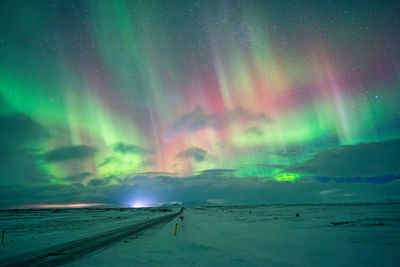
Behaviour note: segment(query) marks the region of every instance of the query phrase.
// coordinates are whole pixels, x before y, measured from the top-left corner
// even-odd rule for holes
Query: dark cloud
[[[88,182],[88,186],[94,187],[104,185],[105,185],[109,182],[105,179],[92,179]]]
[[[293,159],[298,158],[302,160],[311,158],[315,153],[323,150],[327,150],[339,146],[340,142],[337,136],[327,135],[322,138],[317,140],[312,140],[311,142],[305,141],[300,143],[296,143],[286,144],[285,147],[276,149],[268,147],[265,152],[269,154],[277,155],[282,157],[291,158]],[[318,147],[319,151],[316,150]]]
[[[364,177],[352,177],[344,178],[324,177],[315,177],[315,179],[321,182],[328,182],[333,181],[337,183],[367,183],[382,184],[394,181],[395,180],[400,179],[400,176],[390,175],[384,175],[384,176]]]
[[[155,165],[155,161],[153,159],[149,158],[145,159],[144,159],[142,163],[143,168],[144,167],[147,167]]]
[[[187,149],[182,151],[177,154],[177,157],[180,158],[192,159],[198,162],[204,161],[208,159],[209,157],[209,155],[207,151],[203,149],[195,147],[191,147]]]
[[[263,113],[252,112],[246,110],[241,107],[237,107],[229,111],[225,114],[219,113],[207,113],[202,106],[196,106],[194,110],[191,112],[184,114],[175,121],[172,125],[169,130],[169,135],[173,136],[174,135],[187,132],[188,133],[192,133],[203,129],[210,128],[215,129],[223,127],[228,121],[236,121],[241,120],[247,123],[262,123],[272,121]]]
[[[254,126],[253,127],[247,128],[245,131],[245,133],[251,135],[260,136],[264,135],[264,131],[258,127]]]
[[[258,167],[264,168],[279,169],[283,169],[287,168],[287,165],[277,164],[257,164]]]
[[[114,157],[107,157],[105,158],[104,158],[102,162],[98,165],[98,167],[102,167],[116,160],[118,160]]]
[[[80,173],[64,177],[64,180],[71,182],[71,183],[82,182],[89,177],[93,175],[89,172],[82,172],[84,173]]]
[[[113,150],[118,154],[104,158],[102,162],[97,166],[99,167],[103,167],[109,164],[120,164],[123,157],[124,157],[128,154],[135,154],[140,155],[142,156],[142,160],[141,165],[143,167],[153,166],[154,162],[150,155],[154,153],[154,151],[152,150],[146,149],[134,144],[127,144],[120,142],[113,145]]]
[[[200,175],[213,175],[218,176],[223,175],[227,175],[234,176],[232,175],[236,172],[235,171],[234,169],[206,169],[208,170],[204,170],[197,172],[199,176]]]
[[[79,196],[84,192],[87,191],[85,187],[76,185],[53,185],[49,185],[35,186],[25,186],[21,185],[11,186],[0,186],[0,205],[3,207],[9,207],[14,205],[54,203],[71,203],[72,200],[78,202],[83,199]]]
[[[92,147],[83,145],[79,145],[77,146],[68,146],[57,148],[44,154],[44,159],[48,162],[59,162],[69,160],[81,160],[90,157],[92,157],[96,151],[96,149]]]
[[[240,107],[240,106],[233,109],[229,112],[229,115],[230,119],[234,120],[238,120],[242,119],[248,121],[257,122],[261,123],[264,122],[266,122],[264,123],[273,121],[264,113],[260,112],[253,112],[246,110],[242,107]]]
[[[119,164],[123,164],[124,160],[124,156],[111,156],[103,159],[103,161],[97,166],[99,167],[103,167],[109,164],[115,164],[115,166],[118,166]],[[154,161],[152,159],[148,158],[142,158],[141,165],[143,167],[153,166],[154,165]],[[132,163],[132,160],[131,161]]]
[[[146,149],[134,144],[128,144],[120,142],[117,143],[113,145],[113,150],[116,152],[124,154],[145,154],[154,153],[154,151]]]
[[[303,144],[289,144],[284,147],[285,148],[274,149],[268,150],[267,153],[270,154],[277,155],[283,157],[291,158],[300,157],[304,158],[306,156],[312,156],[314,152],[309,145]]]
[[[387,175],[400,175],[400,158],[399,154],[400,148],[400,139],[394,139],[380,142],[362,143],[354,145],[343,146],[315,154],[311,159],[303,163],[292,166],[286,170],[288,171],[317,176],[334,177],[338,178],[343,177],[369,177]]]
[[[0,171],[1,183],[2,185],[11,184],[18,184],[28,182],[33,184],[36,183],[43,183],[47,179],[43,172],[38,168],[37,163],[38,158],[37,154],[41,147],[42,141],[49,137],[47,130],[29,116],[23,113],[12,113],[8,114],[0,115]]]
[[[271,154],[277,155],[282,157],[286,157],[290,158],[300,156],[304,156],[310,153],[309,149],[305,148],[304,149],[300,149],[288,148],[290,149],[275,151],[271,152]]]
[[[13,150],[35,142],[37,142],[49,137],[48,133],[45,128],[32,119],[31,117],[23,113],[15,113],[11,114],[0,116],[0,149],[6,149]]]
[[[200,106],[196,106],[192,112],[184,114],[173,123],[170,129],[170,132],[174,133],[191,132],[195,132],[202,129],[209,128],[218,128],[222,126],[224,122],[223,118],[220,114],[214,113],[208,113]]]
[[[71,203],[71,199],[77,203],[88,203],[92,202],[116,205],[128,205],[135,199],[144,198],[151,201],[155,204],[174,201],[197,202],[201,204],[216,200],[225,204],[280,204],[357,202],[379,202],[388,200],[393,201],[400,201],[400,180],[395,180],[384,184],[364,183],[340,183],[331,181],[321,182],[311,178],[305,178],[292,182],[278,182],[271,179],[254,177],[238,178],[227,175],[216,175],[212,172],[188,177],[169,177],[165,176],[151,177],[142,175],[125,179],[119,184],[109,184],[107,180],[92,179],[88,186],[70,185],[54,185],[30,187],[20,186],[6,186],[0,187],[0,208],[9,207],[13,205],[55,203]]]
[[[138,173],[138,175],[149,176],[149,177],[164,176],[177,176],[178,174],[179,173],[167,172],[141,172],[143,173]]]

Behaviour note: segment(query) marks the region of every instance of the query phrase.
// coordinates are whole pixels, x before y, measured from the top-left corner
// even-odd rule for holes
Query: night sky
[[[400,201],[400,36],[400,1],[88,1],[17,1],[0,2],[0,205],[5,207],[44,204],[100,203],[130,206],[141,206],[176,201],[207,201],[211,203],[281,203]]]

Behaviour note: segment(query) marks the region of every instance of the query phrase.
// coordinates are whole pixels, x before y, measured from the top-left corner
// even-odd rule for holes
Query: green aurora
[[[0,166],[1,186],[13,185],[80,184],[85,186],[94,181],[103,185],[117,185],[127,178],[150,173],[185,178],[210,170],[232,170],[229,174],[237,178],[256,177],[290,183],[304,177],[333,177],[308,166],[327,152],[364,145],[384,144],[400,138],[400,36],[399,3],[395,1],[332,2],[328,1],[71,1],[17,1],[0,3],[0,116],[2,161]],[[344,177],[374,177],[400,175],[400,169],[393,172],[378,171],[360,175],[354,171],[343,172]],[[365,162],[356,160],[348,164],[361,170]],[[390,157],[386,162],[397,165],[398,160]],[[334,164],[339,152],[330,156]]]

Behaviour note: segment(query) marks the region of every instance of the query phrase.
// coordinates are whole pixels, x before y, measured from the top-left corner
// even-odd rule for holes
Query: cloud
[[[31,186],[16,185],[10,186],[0,186],[0,205],[3,207],[11,207],[19,205],[37,204],[52,203],[69,203],[72,201],[80,202],[81,198],[79,195],[88,190],[82,185],[53,185],[49,184],[51,185]]]
[[[108,180],[100,179],[94,178],[96,179],[92,179],[88,182],[88,186],[94,187],[98,186],[105,185],[108,183]]]
[[[247,121],[260,122],[269,122],[273,121],[264,113],[260,112],[253,112],[246,110],[242,107],[238,106],[239,107],[236,107],[230,111],[229,110],[229,115],[230,119],[234,120],[238,120],[242,119]]]
[[[206,150],[199,148],[195,147],[191,147],[178,153],[177,156],[179,158],[192,159],[198,162],[199,162],[207,160],[210,156]]]
[[[113,145],[114,154],[110,156],[104,158],[100,164],[98,165],[99,169],[99,173],[107,176],[114,175],[123,175],[135,173],[137,172],[139,167],[146,167],[154,165],[154,161],[150,156],[155,152],[152,150],[146,149],[134,144],[127,144],[120,142]]]
[[[208,169],[206,170],[198,171],[196,176],[211,175],[216,177],[217,176],[225,176],[227,175],[232,177],[236,170],[232,169]]]
[[[398,179],[400,179],[400,176],[392,175],[382,175],[384,176],[364,177],[348,177],[344,178],[344,177],[340,178],[330,177],[315,177],[315,179],[321,182],[328,182],[333,181],[337,183],[369,183],[382,184],[394,181]]]
[[[207,128],[218,128],[222,126],[224,122],[223,118],[220,114],[214,113],[206,113],[204,109],[200,106],[196,106],[192,112],[184,114],[175,121],[171,126],[170,131],[174,133],[191,132],[195,132]]]
[[[79,145],[77,146],[68,146],[57,148],[44,154],[44,159],[48,162],[59,162],[69,160],[81,160],[90,157],[92,157],[96,151],[96,149],[92,147],[83,145]]]
[[[303,144],[299,144],[295,143],[297,144],[287,144],[284,148],[272,149],[267,151],[266,153],[276,155],[278,156],[291,158],[298,157],[302,157],[307,156],[308,159],[315,152],[307,145]],[[314,143],[316,143],[315,140]]]
[[[38,158],[37,153],[40,150],[42,142],[49,137],[47,130],[42,125],[38,123],[31,117],[23,113],[0,114],[0,170],[1,184],[3,185],[18,184],[27,182],[34,183],[43,183],[47,179],[44,173],[38,168],[37,163]]]
[[[143,168],[144,167],[147,167],[155,165],[155,161],[153,159],[149,158],[145,159],[144,159],[142,163]]]
[[[122,156],[111,156],[103,159],[103,161],[97,166],[100,167],[104,167],[107,165],[114,165],[114,167],[117,167],[119,165],[122,167],[123,164],[129,164],[127,165],[133,164],[137,160],[130,157]],[[147,159],[141,159],[141,166],[150,166],[154,163],[151,162]]]
[[[134,144],[127,144],[120,142],[119,142],[113,145],[113,147],[114,152],[115,152],[123,154],[147,154],[154,153],[154,151],[146,149]]]
[[[89,172],[82,172],[84,173],[80,173],[64,177],[64,180],[74,183],[78,182],[82,182],[87,178],[93,175]]]
[[[137,173],[145,167],[154,163],[151,160],[144,157],[133,154],[113,154],[115,155],[104,158],[102,162],[98,166],[98,175],[102,177],[107,177],[114,176],[114,179],[119,180],[123,179],[125,176]]]
[[[31,143],[37,142],[49,137],[49,135],[45,128],[32,119],[31,117],[23,113],[13,113],[1,116],[0,117],[0,125],[1,129],[0,134],[0,149],[14,150],[14,149],[22,147]]]
[[[166,176],[177,176],[178,174],[179,173],[169,172],[141,172],[143,173],[138,173],[138,175],[141,175],[149,177]]]
[[[256,166],[263,168],[278,169],[283,169],[287,168],[287,165],[277,164],[257,164]]]
[[[303,163],[292,166],[287,169],[288,171],[317,176],[334,177],[338,178],[343,177],[370,177],[386,175],[400,175],[400,158],[399,154],[400,148],[400,139],[386,140],[388,141],[365,143],[361,143],[354,145],[348,145],[335,148],[315,154],[311,159]]]
[[[259,136],[263,136],[264,135],[264,131],[258,127],[254,126],[252,127],[251,127],[245,130],[245,133],[251,135]]]
[[[249,124],[270,122],[271,120],[266,114],[258,112],[252,112],[245,109],[241,107],[237,107],[224,113],[212,113],[206,112],[204,108],[200,106],[196,106],[192,112],[186,113],[173,122],[167,134],[169,136],[173,136],[178,135],[184,133],[193,133],[205,129],[217,129],[221,128],[229,122],[231,121],[244,123]],[[260,130],[258,128],[258,133]]]
[[[122,180],[120,184],[109,184],[107,180],[92,179],[88,186],[70,185],[54,185],[30,187],[20,186],[6,186],[0,187],[0,208],[9,207],[14,205],[68,203],[72,200],[76,203],[105,203],[113,205],[128,205],[134,200],[146,199],[155,204],[175,201],[192,202],[202,205],[207,203],[207,200],[216,199],[226,204],[272,204],[277,203],[281,204],[359,202],[400,201],[400,180],[395,180],[384,184],[362,183],[337,183],[332,181],[320,182],[312,178],[305,178],[292,182],[277,182],[272,179],[255,177],[237,178],[230,175],[215,175],[213,170],[202,174],[188,177],[169,177],[165,176],[151,177],[141,175]]]
[[[107,157],[105,158],[104,158],[102,162],[97,166],[100,167],[106,166],[106,165],[111,163],[117,159],[116,157]]]

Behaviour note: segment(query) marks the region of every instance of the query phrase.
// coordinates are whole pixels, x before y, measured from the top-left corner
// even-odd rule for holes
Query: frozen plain
[[[123,227],[165,215],[165,214],[154,209],[107,208],[75,208],[71,209],[38,209],[16,210],[0,210],[0,230],[6,230],[5,238],[0,250],[0,260],[57,245],[63,244],[67,242],[82,239]]]
[[[157,226],[134,235],[118,243],[95,252],[68,264],[68,266],[277,266],[400,266],[400,204],[342,204],[324,205],[279,205],[187,208],[182,215],[184,220],[178,217],[169,223]],[[82,230],[75,230],[76,235],[71,234],[69,240],[88,234],[135,221],[144,220],[150,212],[143,209],[115,210],[100,210],[94,211],[70,210],[70,214],[65,216],[65,220],[71,220],[73,216]],[[65,223],[62,218],[56,218],[57,231],[49,229],[34,237],[41,244],[51,236],[55,240],[62,241],[60,233],[67,234],[71,232],[73,223]],[[23,241],[29,241],[29,231],[21,232],[19,238],[12,239],[12,233],[9,233],[9,240],[2,247],[1,259],[7,257],[11,251],[5,248],[9,245],[18,248]],[[24,219],[24,225],[38,226],[38,218]],[[24,246],[38,248],[33,240]],[[89,220],[97,213],[97,224]],[[175,224],[178,224],[178,233],[174,236]],[[42,225],[47,219],[40,218]]]

